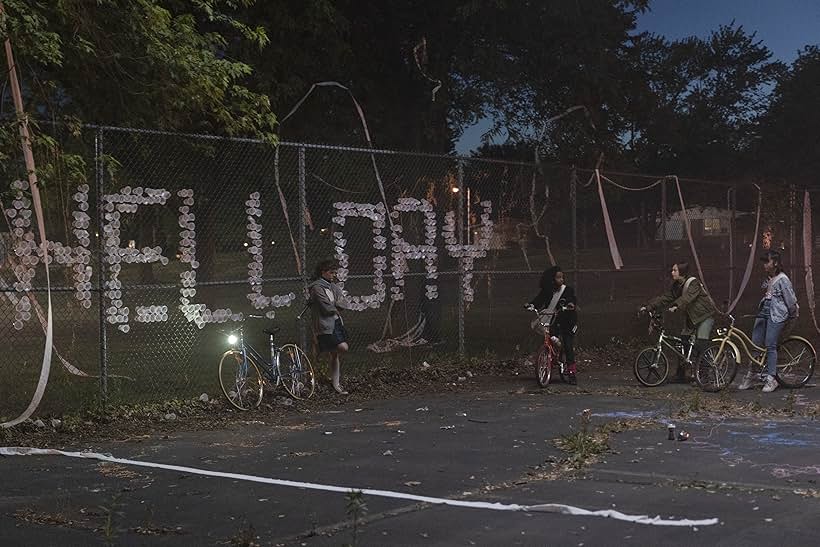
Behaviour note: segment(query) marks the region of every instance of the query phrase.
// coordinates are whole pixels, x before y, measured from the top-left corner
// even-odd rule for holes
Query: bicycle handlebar
[[[526,309],[533,312],[538,316],[545,315],[553,315],[559,312],[568,311],[571,309],[566,306],[562,306],[558,307],[552,312],[547,312],[546,309],[538,310],[535,306],[529,305]]]

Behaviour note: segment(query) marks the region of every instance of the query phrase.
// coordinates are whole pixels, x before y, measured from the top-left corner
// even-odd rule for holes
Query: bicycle
[[[696,380],[704,391],[717,392],[731,384],[737,373],[741,355],[739,348],[741,348],[750,361],[750,366],[757,365],[764,373],[767,349],[754,344],[745,332],[735,327],[735,317],[729,314],[729,327],[717,329],[718,339],[706,349],[696,368]],[[814,347],[808,340],[799,336],[788,336],[779,343],[777,351],[778,358],[775,378],[780,385],[789,388],[797,388],[806,384],[812,376],[817,355]],[[754,357],[753,352],[759,352],[760,359]],[[731,352],[726,351],[727,346],[731,348]]]
[[[539,350],[535,360],[536,372],[536,378],[541,388],[547,387],[550,381],[552,374],[552,370],[556,362],[558,363],[559,374],[562,381],[565,381],[566,366],[564,362],[560,360],[561,349],[561,342],[558,336],[550,336],[550,330],[556,319],[559,312],[569,309],[564,305],[565,301],[561,300],[556,311],[549,313],[537,310],[532,304],[528,305],[526,309],[536,314],[538,323],[543,331],[544,335],[544,339],[543,344]]]
[[[219,364],[219,380],[223,393],[231,405],[241,410],[249,410],[260,406],[266,382],[272,385],[273,390],[282,383],[287,391],[294,399],[306,399],[311,397],[315,390],[315,376],[313,368],[305,352],[295,344],[286,344],[280,347],[275,342],[275,335],[281,328],[266,329],[262,331],[269,336],[271,358],[267,359],[244,339],[244,327],[240,327],[237,331],[230,333],[227,341],[233,347],[224,353]],[[249,315],[252,319],[266,319],[262,316]]]
[[[691,359],[694,343],[688,343],[688,350],[684,353],[684,342],[682,337],[666,334],[663,321],[663,313],[647,311],[650,323],[650,332],[658,332],[658,340],[656,345],[645,348],[638,355],[633,367],[633,372],[640,383],[648,387],[657,387],[666,381],[669,373],[669,361],[664,350],[670,351],[687,365],[697,368]]]

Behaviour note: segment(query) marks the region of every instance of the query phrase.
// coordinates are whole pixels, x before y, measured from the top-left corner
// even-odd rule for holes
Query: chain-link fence
[[[696,272],[688,232],[697,251],[707,285],[718,304],[736,298],[749,255],[760,248],[763,228],[773,231],[773,245],[795,250],[800,239],[797,207],[757,220],[757,193],[752,185],[681,180],[660,178],[483,159],[284,143],[276,148],[256,141],[109,128],[89,128],[59,140],[86,161],[86,181],[45,187],[56,354],[42,411],[68,411],[100,400],[117,403],[189,397],[218,391],[216,368],[228,333],[243,325],[252,345],[267,348],[263,329],[274,323],[280,328],[279,339],[311,348],[312,330],[308,316],[296,319],[304,304],[304,289],[320,259],[335,256],[341,260],[340,276],[357,309],[343,314],[352,341],[343,371],[379,366],[395,369],[450,355],[521,356],[536,344],[523,305],[537,293],[540,274],[553,261],[562,265],[579,296],[580,346],[607,344],[612,337],[633,338],[646,331],[634,310],[668,286],[671,263],[687,259]],[[0,234],[0,332],[6,348],[0,367],[0,415],[9,417],[26,407],[39,377],[48,305],[44,267],[37,260],[32,207],[25,184],[15,182],[2,194],[4,219]],[[760,272],[758,262],[738,309],[753,310],[759,294]],[[798,278],[797,253],[793,253],[791,274]],[[265,321],[249,319],[252,314],[268,315]]]

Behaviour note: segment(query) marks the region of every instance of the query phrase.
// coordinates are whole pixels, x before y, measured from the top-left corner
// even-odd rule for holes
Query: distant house
[[[693,238],[728,237],[731,219],[731,210],[708,206],[706,207],[695,206],[685,210],[690,223]],[[687,237],[683,211],[676,211],[669,216],[665,223],[665,236],[667,241],[685,241]],[[664,239],[664,227],[657,218],[658,227],[655,234],[655,240],[660,241]],[[735,211],[735,219],[753,214],[752,213]],[[624,221],[625,225],[637,222],[637,216]]]
[[[728,236],[731,220],[731,211],[727,209],[722,209],[715,207],[696,207],[685,210],[690,223],[693,238]],[[681,241],[687,239],[685,223],[683,211],[677,211],[669,216],[665,223],[667,241]],[[656,232],[655,240],[663,240],[663,228],[661,224]],[[741,215],[736,212],[736,217]]]

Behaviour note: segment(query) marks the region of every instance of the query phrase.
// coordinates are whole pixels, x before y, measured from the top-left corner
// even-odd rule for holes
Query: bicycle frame
[[[247,366],[248,356],[250,355],[251,359],[265,366],[270,374],[272,380],[276,381],[279,374],[279,349],[274,342],[273,335],[270,335],[271,355],[270,360],[264,356],[251,345],[245,342],[244,337],[244,330],[241,326],[238,331],[239,339],[235,345],[242,353],[243,357],[243,366]]]
[[[544,330],[544,334],[543,347],[547,348],[554,358],[560,365],[560,373],[564,374],[564,364],[560,359],[560,351],[553,342],[551,333],[552,327],[558,316],[558,311],[551,313],[548,321],[546,323],[540,319],[547,314],[541,314],[538,310],[533,308],[533,310],[536,313],[537,319]],[[560,311],[566,310],[566,308],[562,306]]]
[[[754,344],[747,334],[734,326],[734,319],[733,317],[731,323],[726,332],[721,338],[720,345],[718,352],[715,356],[715,361],[722,357],[726,344],[731,345],[735,350],[735,355],[738,360],[738,366],[740,363],[741,355],[738,349],[742,349],[751,362],[761,367],[764,367],[767,354],[767,349]],[[760,359],[754,358],[753,351],[760,352]]]
[[[683,348],[684,342],[682,337],[666,334],[664,325],[662,319],[662,315],[655,312],[648,312],[650,320],[650,324],[653,329],[658,331],[658,336],[656,360],[656,365],[660,355],[664,347],[669,349],[678,357],[682,359],[688,364],[692,364],[691,360],[694,344],[690,342],[688,350],[685,354],[678,348]]]
[[[543,347],[549,348],[548,349],[556,360],[558,360],[559,356],[551,337],[550,331],[550,327],[546,325],[544,334]]]
[[[688,350],[685,354],[677,348],[684,346],[683,338],[665,334],[665,332],[661,329],[658,339],[657,347],[659,352],[665,347],[672,351],[677,356],[682,359],[688,364],[692,364],[691,359],[692,351],[693,353],[694,344],[690,342]],[[670,343],[671,340],[674,343]]]

